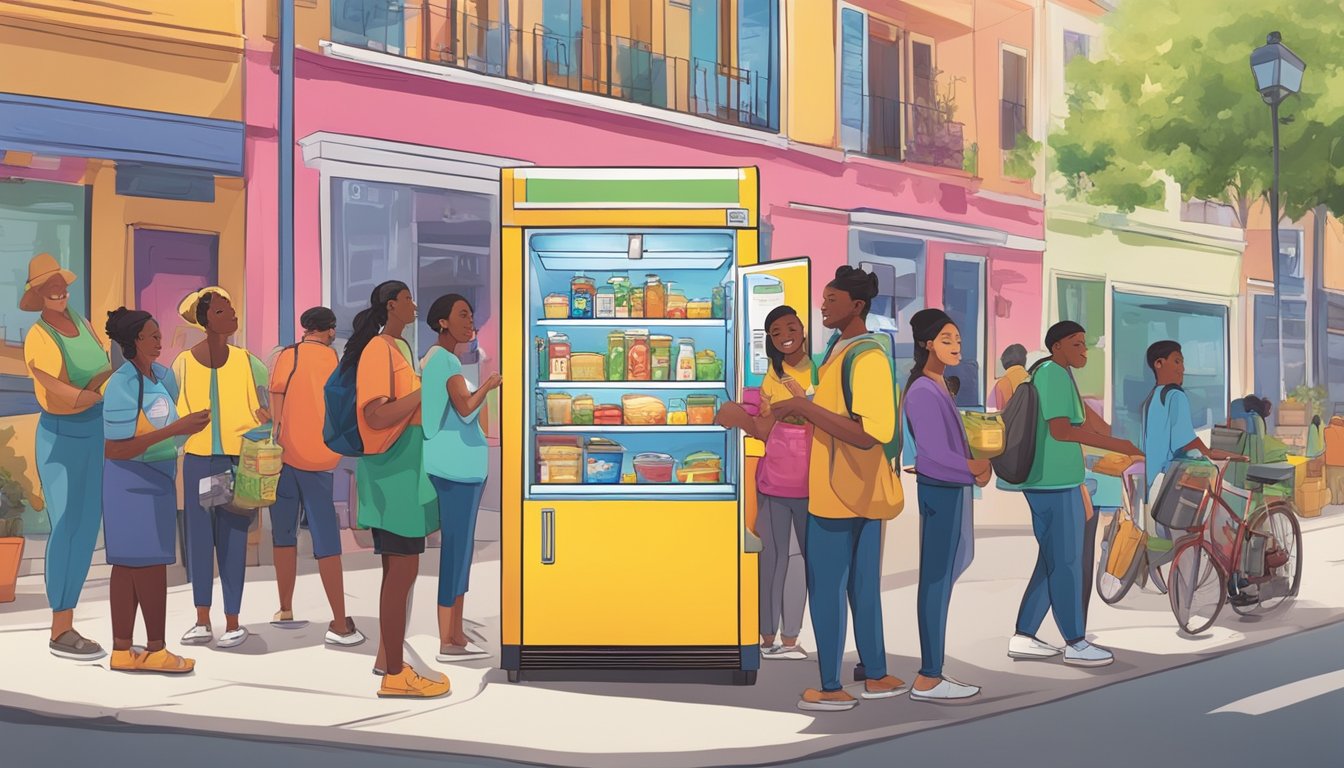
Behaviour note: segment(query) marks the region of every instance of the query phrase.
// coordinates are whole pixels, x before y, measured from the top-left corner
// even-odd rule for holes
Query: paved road
[[[1003,766],[1117,768],[1164,764],[1252,766],[1256,768],[1341,768],[1344,759],[1344,622],[1168,672],[1127,682],[1033,708],[887,740],[795,763],[799,768],[870,768],[883,765],[946,766]],[[193,768],[249,768],[273,765],[300,768],[508,768],[519,764],[493,760],[410,753],[367,752],[176,731],[139,729],[117,724],[49,719],[0,707],[0,748],[6,768],[42,768],[87,765],[99,768],[143,768],[176,764]]]

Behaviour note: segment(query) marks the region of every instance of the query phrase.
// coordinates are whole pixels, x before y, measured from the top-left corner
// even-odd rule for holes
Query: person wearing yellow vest
[[[884,350],[876,348],[856,352],[851,371],[852,411],[846,406],[842,380],[847,347],[866,335],[866,315],[878,291],[876,275],[843,265],[824,290],[821,311],[824,326],[839,333],[818,370],[818,384],[813,398],[798,397],[771,404],[776,419],[800,417],[815,426],[809,465],[809,500],[805,558],[808,590],[822,685],[804,692],[797,707],[810,711],[839,711],[851,709],[859,702],[842,688],[840,679],[846,632],[845,595],[853,615],[855,640],[866,678],[861,694],[864,699],[892,698],[909,690],[909,684],[888,674],[882,623],[880,558],[882,521],[896,517],[903,508],[903,491],[884,449],[899,427],[891,362]]]
[[[73,629],[74,611],[89,570],[100,529],[104,435],[101,392],[112,371],[104,342],[85,319],[69,308],[69,288],[77,275],[61,267],[54,257],[44,253],[32,258],[19,310],[42,313],[25,338],[24,358],[41,412],[36,429],[36,464],[50,526],[45,563],[46,594],[53,613],[48,650],[58,657],[82,661],[100,660],[107,651]]]
[[[185,443],[182,469],[188,570],[197,612],[196,622],[182,637],[183,644],[200,645],[213,641],[211,613],[215,560],[218,564],[226,619],[226,630],[218,639],[217,648],[231,648],[243,644],[249,632],[238,623],[245,575],[248,530],[253,516],[234,513],[227,507],[202,505],[202,491],[210,499],[211,478],[232,473],[238,461],[244,435],[271,421],[265,402],[269,374],[263,364],[246,350],[227,343],[240,325],[230,295],[220,287],[209,287],[188,295],[178,307],[184,321],[205,331],[206,339],[179,354],[171,369],[179,388],[177,407],[180,418],[206,409],[210,412],[209,428],[190,436]]]

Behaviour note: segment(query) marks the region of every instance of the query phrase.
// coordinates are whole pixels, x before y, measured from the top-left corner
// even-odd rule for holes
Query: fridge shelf
[[[541,389],[591,390],[722,390],[728,385],[723,381],[622,381],[618,382],[608,381],[537,381],[537,387]]]
[[[591,484],[534,484],[529,487],[529,496],[533,498],[542,497],[570,498],[585,497],[617,498],[684,497],[733,497],[738,490],[735,484],[698,484],[694,483],[674,484]]]
[[[535,431],[540,434],[591,433],[725,433],[727,428],[715,425],[626,425],[582,425],[540,426],[534,427]]]
[[[617,327],[621,328],[636,327],[726,327],[729,321],[724,319],[669,319],[647,318],[592,318],[590,319],[550,319],[536,321],[535,325],[539,327]]]

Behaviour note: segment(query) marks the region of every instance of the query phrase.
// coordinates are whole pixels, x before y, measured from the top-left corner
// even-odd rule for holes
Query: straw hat
[[[197,319],[197,309],[202,298],[208,294],[216,294],[228,301],[232,302],[232,298],[227,291],[217,286],[208,286],[190,294],[180,303],[178,311],[183,320],[197,328],[202,328]]]
[[[78,279],[74,273],[61,267],[58,261],[51,255],[47,253],[37,254],[30,262],[28,269],[28,279],[25,285],[25,291],[19,302],[19,308],[24,311],[31,312],[37,312],[42,310],[44,305],[43,298],[37,291],[51,278],[58,275],[64,279],[67,285],[73,284]]]

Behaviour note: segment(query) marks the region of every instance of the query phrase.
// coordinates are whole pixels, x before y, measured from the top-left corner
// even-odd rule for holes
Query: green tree
[[[1105,19],[1104,58],[1093,62],[1079,56],[1067,68],[1069,116],[1063,130],[1050,138],[1056,166],[1065,178],[1070,196],[1127,211],[1160,205],[1164,186],[1157,172],[1164,171],[1180,184],[1186,197],[1223,201],[1234,207],[1244,228],[1251,204],[1266,195],[1272,178],[1270,113],[1255,88],[1248,58],[1270,31],[1281,31],[1284,42],[1308,64],[1301,93],[1281,106],[1281,207],[1294,220],[1320,204],[1344,212],[1344,11],[1342,0],[1127,0]]]

